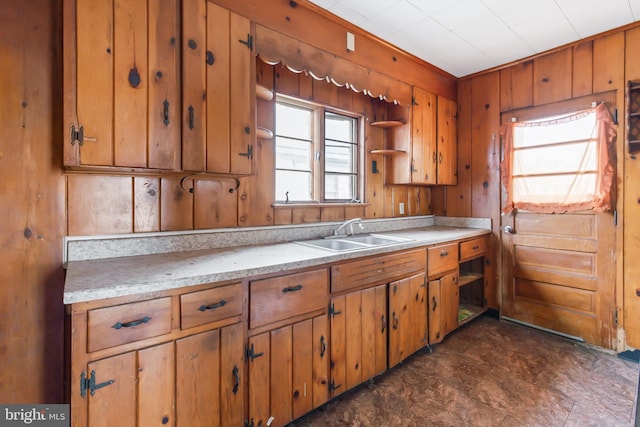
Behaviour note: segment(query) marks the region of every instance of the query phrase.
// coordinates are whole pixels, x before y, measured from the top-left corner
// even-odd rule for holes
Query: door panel
[[[581,338],[587,342],[607,348],[614,348],[615,342],[614,312],[615,266],[614,246],[615,238],[615,227],[611,213],[584,212],[567,214],[541,214],[529,212],[516,212],[502,217],[502,227],[511,226],[514,232],[503,232],[503,270],[505,277],[504,287],[503,316]]]

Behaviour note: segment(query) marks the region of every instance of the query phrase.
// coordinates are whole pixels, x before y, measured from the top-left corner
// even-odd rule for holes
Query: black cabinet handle
[[[193,106],[190,105],[188,108],[188,126],[190,130],[193,130],[195,126],[195,112]]]
[[[432,299],[432,304],[433,306],[432,311],[436,312],[435,311],[437,306],[437,302],[435,296],[433,296]]]
[[[324,336],[321,336],[320,339],[321,346],[320,353],[320,357],[322,358],[326,352],[326,342]]]
[[[222,307],[227,304],[227,300],[220,300],[219,302],[208,305],[202,305],[197,309],[202,312],[209,310],[213,310]]]
[[[386,329],[386,320],[384,314],[382,314],[381,317],[381,333],[384,333]]]
[[[232,373],[234,377],[235,381],[234,387],[233,387],[232,391],[235,395],[238,392],[240,383],[239,370],[238,368],[234,366]]]
[[[163,122],[165,126],[168,126],[170,122],[169,119],[169,104],[168,100],[165,99],[163,103]]]
[[[299,291],[304,287],[300,284],[299,284],[295,286],[286,287],[281,291],[284,293],[286,293]]]
[[[399,321],[397,316],[396,315],[394,311],[392,314],[393,319],[393,323],[392,326],[394,330],[397,330],[398,328]]]
[[[440,254],[441,257],[445,257],[449,255],[449,252],[447,251],[442,251]]]
[[[127,328],[136,326],[147,323],[153,318],[146,316],[142,318],[137,320],[121,323],[123,322],[118,322],[113,325],[112,328],[116,329]]]

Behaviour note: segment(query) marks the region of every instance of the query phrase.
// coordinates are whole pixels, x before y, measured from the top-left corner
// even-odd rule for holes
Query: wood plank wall
[[[446,193],[433,193],[433,211],[453,216],[487,216],[492,217],[494,244],[499,245],[500,203],[499,156],[500,149],[498,136],[501,113],[510,110],[553,103],[592,94],[615,90],[619,121],[617,146],[618,162],[618,232],[616,237],[617,271],[617,306],[621,327],[625,328],[627,345],[640,349],[640,289],[637,278],[640,274],[640,265],[634,260],[640,253],[640,227],[634,219],[640,217],[640,160],[626,152],[625,85],[628,80],[640,79],[640,59],[636,53],[640,48],[640,28],[636,25],[606,33],[503,68],[464,78],[458,81],[459,125],[458,186],[446,188]],[[500,294],[490,295],[489,306],[499,306]],[[496,280],[500,278],[500,259],[493,264]],[[620,349],[624,346],[624,335],[619,329]]]
[[[27,2],[3,2],[0,11],[0,127],[0,213],[3,222],[0,228],[0,256],[2,260],[0,273],[0,403],[55,403],[63,400],[64,308],[62,304],[64,273],[62,266],[62,241],[65,231],[65,182],[62,172],[62,133],[61,33],[59,15],[62,3],[58,0],[35,0]]]

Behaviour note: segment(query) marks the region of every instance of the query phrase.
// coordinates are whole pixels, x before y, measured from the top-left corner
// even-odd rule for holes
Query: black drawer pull
[[[133,327],[143,324],[147,323],[153,318],[146,316],[142,318],[137,320],[136,320],[123,323],[119,322],[115,323],[112,327],[112,328],[117,329]]]
[[[478,245],[474,245],[472,248],[472,250],[478,250],[479,248],[479,246]]]
[[[300,284],[299,284],[295,286],[286,287],[281,291],[284,293],[300,291],[304,287]]]
[[[213,310],[222,307],[227,304],[227,300],[220,300],[219,302],[208,305],[202,305],[197,309],[202,312],[209,310]]]
[[[445,257],[449,255],[449,252],[447,251],[442,251],[440,254],[441,257]]]

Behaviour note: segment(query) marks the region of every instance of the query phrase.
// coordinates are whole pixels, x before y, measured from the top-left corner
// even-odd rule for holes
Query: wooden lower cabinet
[[[322,315],[278,328],[249,338],[248,345],[248,364],[249,426],[282,426],[324,404],[329,398],[328,384],[329,356],[328,350],[329,328],[327,315]]]
[[[244,404],[243,370],[244,364],[243,328],[241,322],[233,325],[145,348],[116,355],[88,363],[86,372],[87,386],[81,393],[86,400],[87,416],[87,425],[92,427],[107,426],[161,426],[165,425],[180,426],[236,426],[242,424]]]
[[[457,328],[458,324],[458,302],[459,298],[458,293],[458,272],[451,272],[438,279],[429,281],[428,315],[429,327],[429,344],[433,344],[441,342],[445,335]]]
[[[421,348],[427,345],[427,303],[426,274],[423,272],[410,277],[393,282],[389,284],[389,338],[388,361],[389,367],[393,367]]]
[[[387,288],[386,284],[363,290],[351,292],[345,295],[333,297],[331,303],[331,397],[334,397],[386,371],[387,367],[387,327],[388,323],[387,306]]]
[[[215,330],[205,332],[177,340],[176,345],[176,398],[177,426],[237,426],[242,424],[244,403],[244,352],[243,325],[240,323]]]

